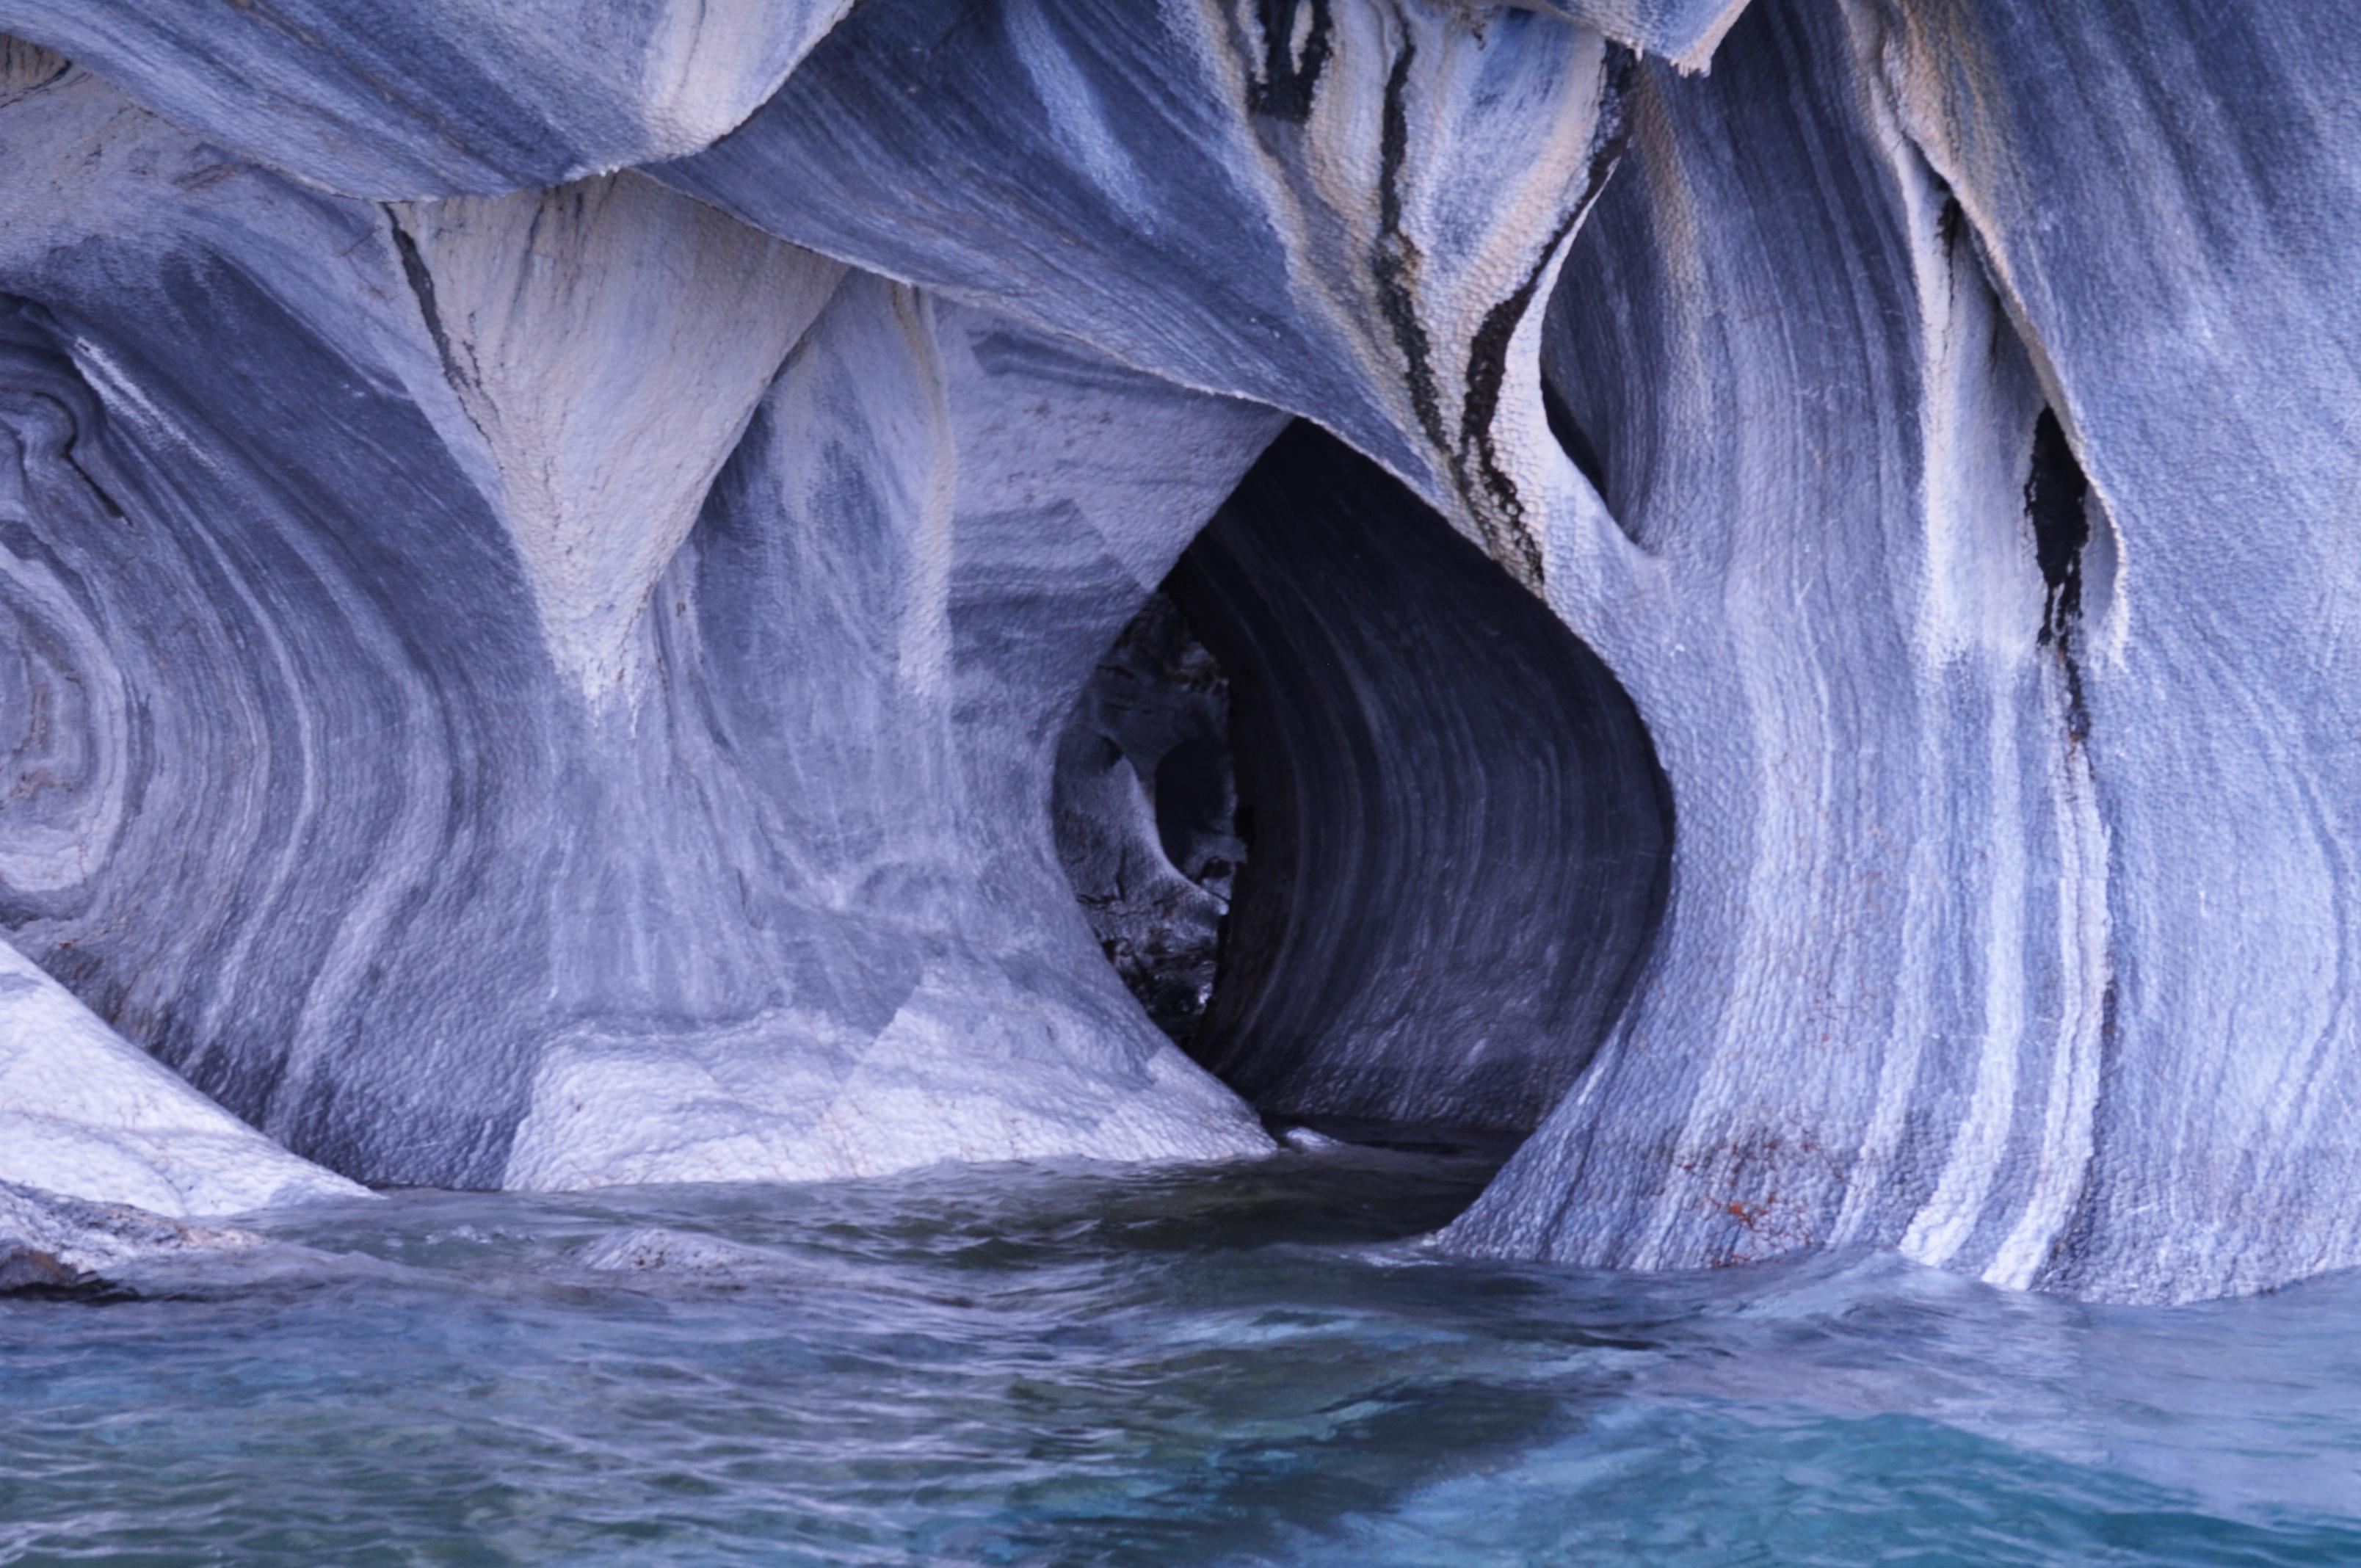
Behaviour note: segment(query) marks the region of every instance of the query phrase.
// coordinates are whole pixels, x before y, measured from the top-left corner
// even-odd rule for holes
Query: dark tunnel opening
[[[1673,832],[1670,793],[1636,707],[1603,663],[1537,599],[1398,481],[1333,437],[1300,421],[1258,462],[1102,662],[1061,743],[1055,806],[1060,854],[1108,957],[1158,1024],[1268,1117],[1512,1132],[1536,1125],[1586,1066],[1621,1010],[1663,910]]]

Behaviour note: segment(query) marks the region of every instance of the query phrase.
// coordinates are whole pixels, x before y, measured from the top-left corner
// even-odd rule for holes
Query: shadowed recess
[[[1202,1020],[1217,974],[1220,934],[1245,852],[1229,735],[1228,680],[1168,592],[1158,591],[1127,624],[1097,664],[1059,741],[1052,809],[1060,861],[1104,953],[1159,1028],[1185,1047]]]
[[[1240,837],[1246,840],[1211,1002],[1191,1041],[1191,1052],[1267,1113],[1521,1130],[1537,1123],[1579,1073],[1619,1012],[1662,909],[1672,829],[1670,795],[1639,714],[1607,667],[1540,604],[1390,476],[1316,428],[1300,422],[1268,451],[1183,557],[1167,587],[1227,676]]]

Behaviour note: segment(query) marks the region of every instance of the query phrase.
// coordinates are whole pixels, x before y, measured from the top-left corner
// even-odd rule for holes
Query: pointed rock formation
[[[11,1183],[96,1202],[132,1205],[161,1217],[224,1214],[316,1199],[364,1195],[357,1185],[288,1153],[209,1101],[116,1033],[14,948],[0,943],[0,1188]]]
[[[828,291],[839,271],[639,182],[394,217],[225,159],[84,76],[6,131],[25,173],[0,254],[7,326],[10,655],[28,694],[4,912],[15,939],[150,1050],[293,1148],[363,1179],[451,1185],[846,1174],[957,1157],[1224,1156],[1268,1146],[1250,1115],[1142,1019],[1097,956],[1057,866],[1047,816],[1055,729],[1093,660],[1277,427],[1268,411],[1170,388],[1064,342],[870,278]]]

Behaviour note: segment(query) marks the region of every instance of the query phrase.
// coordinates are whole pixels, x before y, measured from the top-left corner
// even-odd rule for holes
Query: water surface
[[[2361,1278],[2327,1279],[2268,1298],[2166,1310],[2090,1307],[1993,1290],[1877,1255],[1828,1256],[1711,1274],[1639,1277],[1445,1260],[1421,1240],[1470,1200],[1493,1166],[1486,1151],[1349,1147],[1213,1169],[1005,1167],[796,1188],[664,1188],[557,1197],[419,1192],[256,1222],[287,1245],[233,1277],[190,1277],[166,1295],[110,1302],[0,1301],[0,1560],[325,1563],[2333,1563],[2361,1561]]]

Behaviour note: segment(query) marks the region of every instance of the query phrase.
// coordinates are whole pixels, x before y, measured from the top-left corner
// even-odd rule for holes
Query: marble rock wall
[[[1506,1131],[1529,1130],[1556,1105],[1621,1011],[1663,911],[1673,806],[1644,726],[1614,675],[1555,618],[1400,482],[1317,428],[1300,424],[1272,446],[1180,561],[1175,595],[1232,678],[1233,728],[1251,840],[1224,938],[1224,964],[1193,1052],[1267,1113]]]
[[[150,1214],[171,1217],[236,1212],[281,1203],[364,1195],[359,1186],[290,1154],[218,1107],[101,1021],[54,980],[6,945],[0,943],[0,1205],[15,1182],[69,1198],[132,1204]],[[10,1226],[0,1216],[0,1245]]]
[[[196,141],[81,72],[0,111],[17,181],[0,247],[8,305],[8,663],[20,731],[7,817],[5,919],[15,943],[124,1033],[286,1146],[365,1180],[544,1186],[632,1179],[841,1175],[946,1157],[1225,1156],[1266,1146],[1250,1116],[1144,1021],[1098,959],[1050,849],[1047,804],[1056,729],[1090,664],[1277,426],[1268,411],[1157,383],[1071,343],[794,251],[630,174],[533,196],[391,208],[319,194]]]
[[[242,155],[341,193],[378,199],[500,194],[695,151],[742,124],[853,2],[841,0],[0,0],[0,29],[84,65],[152,109]]]
[[[106,1026],[294,1151],[363,1179],[530,1184],[869,1170],[935,1157],[1219,1156],[1264,1146],[1246,1107],[1158,1035],[1095,952],[1049,830],[1054,760],[1090,669],[1290,417],[1319,426],[1490,560],[1466,672],[1261,643],[1297,691],[1239,774],[1362,725],[1397,783],[1442,758],[1460,801],[1520,800],[1513,829],[1435,828],[1510,917],[1454,923],[1435,878],[1366,876],[1310,852],[1286,908],[1320,927],[1350,900],[1355,942],[1239,943],[1209,1060],[1291,1110],[1441,1115],[1479,1101],[1541,1125],[1445,1246],[1632,1267],[1698,1266],[1816,1245],[1877,1245],[2002,1283],[2147,1299],[2252,1289],[2361,1260],[2353,640],[2361,271],[2361,11],[2327,0],[2228,8],[2191,0],[897,0],[765,5],[0,0],[0,638],[13,782],[0,808],[0,927]],[[1644,749],[1585,727],[1627,701],[1670,798],[1671,850],[1586,882],[1587,828],[1550,828],[1542,782],[1619,800]],[[1305,495],[1223,513],[1242,588],[1283,603],[1312,584]],[[1338,843],[1410,843],[1414,794],[1319,785]],[[1372,955],[1449,1028],[1365,1026],[1338,987]],[[1540,609],[1581,655],[1515,671]],[[1389,508],[1358,479],[1327,549]],[[1449,696],[1516,692],[1527,732]]]
[[[1731,31],[1705,80],[1647,65],[1631,107],[1631,148],[1563,269],[1543,357],[1556,421],[1615,525],[1565,529],[1549,596],[1631,688],[1670,776],[1680,824],[1667,923],[1631,1011],[1587,1075],[1445,1242],[1468,1250],[1631,1266],[1695,1266],[1823,1245],[1880,1245],[1998,1282],[2144,1300],[2247,1290],[2361,1260],[2361,1184],[2348,1112],[2361,1093],[2351,981],[2354,705],[2344,593],[2361,459],[2352,320],[2361,187],[2345,101],[2361,29],[2349,9],[1762,1]]]

